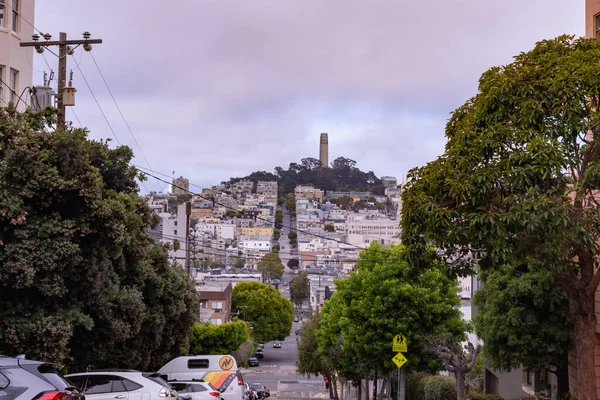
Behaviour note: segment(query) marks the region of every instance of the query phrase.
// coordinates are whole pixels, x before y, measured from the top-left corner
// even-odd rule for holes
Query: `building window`
[[[595,22],[596,40],[600,40],[600,14],[599,14],[595,16]]]
[[[10,92],[9,101],[15,103],[15,105],[18,98],[16,92],[18,88],[18,71],[15,70],[11,68],[10,70],[9,83]]]
[[[215,309],[222,309],[223,307],[223,305],[221,301],[213,301],[212,304],[212,308]]]
[[[4,27],[4,23],[5,17],[4,18],[5,10],[5,0],[0,0],[0,27]]]
[[[18,13],[19,9],[19,1],[17,0],[12,0],[12,31],[18,33],[19,23]]]
[[[174,230],[174,235],[177,235],[177,230]]]

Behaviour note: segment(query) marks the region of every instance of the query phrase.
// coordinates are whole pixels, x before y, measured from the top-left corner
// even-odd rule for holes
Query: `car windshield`
[[[253,389],[257,389],[261,390],[263,389],[263,385],[259,383],[255,383],[251,385],[252,390]]]

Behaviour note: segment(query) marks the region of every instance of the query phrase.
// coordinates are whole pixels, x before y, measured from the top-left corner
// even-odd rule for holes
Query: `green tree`
[[[596,198],[600,183],[599,121],[600,87],[597,83],[600,65],[596,60],[600,45],[597,41],[563,36],[556,39],[539,42],[532,51],[518,55],[513,63],[488,70],[480,79],[478,94],[455,111],[446,128],[448,141],[444,155],[424,167],[412,170],[403,195],[403,242],[409,244],[417,261],[420,248],[432,241],[450,257],[457,259],[466,254],[476,254],[482,272],[524,262],[531,271],[550,271],[553,279],[568,296],[574,325],[572,335],[576,358],[578,393],[581,398],[596,397],[594,361],[596,319],[594,297],[600,282],[600,272],[596,264],[600,249],[600,222]],[[547,344],[553,349],[558,339]]]
[[[278,254],[280,250],[280,246],[279,244],[275,244],[272,249],[273,254],[274,253],[277,253]],[[283,272],[283,263],[282,265],[282,274]]]
[[[330,383],[330,393],[335,392],[330,398],[338,399],[335,371],[331,365],[328,358],[319,353],[318,348],[318,341],[316,335],[321,317],[318,312],[309,317],[307,321],[301,325],[298,346],[298,360],[296,361],[297,373],[310,376],[311,374],[316,376],[321,375],[327,378]]]
[[[247,324],[242,321],[232,321],[217,326],[210,323],[195,323],[191,330],[190,341],[190,354],[229,354],[234,352],[239,349],[242,344],[249,338],[249,330]]]
[[[288,239],[291,240],[297,239],[297,232],[295,231],[290,231],[288,234]]]
[[[275,222],[281,224],[283,220],[283,215],[281,210],[277,210],[275,216]]]
[[[293,193],[289,193],[287,197],[286,203],[285,206],[289,213],[292,214],[292,213],[295,214],[296,208],[296,203],[295,196]]]
[[[243,259],[242,258],[238,258],[235,262],[233,266],[234,268],[239,269],[243,268],[245,267],[245,263]]]
[[[299,267],[299,260],[296,258],[292,258],[288,261],[287,266],[290,268],[294,269]]]
[[[280,230],[278,229],[274,229],[273,238],[276,241],[278,241],[280,237]]]
[[[252,335],[255,341],[262,341],[281,340],[290,334],[294,315],[293,307],[291,303],[288,299],[282,297],[276,289],[269,285],[263,284],[256,282],[241,282],[234,287],[232,295],[233,310],[241,310],[241,306],[245,308],[245,320],[251,324],[252,328]]]
[[[338,198],[334,200],[334,203],[339,207],[345,210],[351,210],[354,204],[353,198],[352,198],[348,196],[344,196]]]
[[[262,273],[264,277],[268,277],[272,279],[281,279],[284,269],[282,262],[277,252],[272,252],[267,254],[262,258],[257,267],[258,271]]]
[[[335,232],[335,228],[334,225],[326,224],[324,226],[324,231],[327,232]]]
[[[406,354],[408,372],[415,370],[436,371],[442,368],[440,362],[429,355],[426,339],[427,334],[446,333],[458,339],[465,338],[465,325],[459,309],[460,299],[457,293],[457,282],[447,277],[445,272],[446,264],[435,260],[426,269],[417,269],[404,260],[406,251],[403,246],[384,247],[373,244],[362,252],[357,265],[357,271],[345,279],[336,281],[337,287],[332,297],[323,307],[323,331],[319,330],[319,351],[325,355],[329,353],[329,347],[335,348],[339,337],[342,341],[341,348],[346,358],[341,364],[334,363],[341,376],[354,380],[353,374],[388,374],[396,369],[390,357],[390,346],[395,335],[402,332],[407,339],[409,350]],[[354,365],[354,371],[348,369],[348,365]],[[361,366],[362,371],[356,371],[357,366]]]
[[[188,193],[184,193],[177,195],[177,202],[178,204],[182,204],[187,202],[191,200],[192,196],[192,194]]]
[[[285,198],[280,196],[277,201],[277,205],[280,206],[284,205],[286,200],[285,199]]]
[[[291,280],[289,285],[291,301],[299,307],[301,307],[304,301],[308,298],[309,294],[309,284],[308,273],[305,271],[303,271],[298,274]]]
[[[106,141],[88,140],[86,130],[67,128],[48,133],[43,127],[56,125],[54,110],[20,113],[10,106],[0,110],[0,272],[0,353],[11,355],[25,353],[28,357],[66,364],[70,369],[118,367],[122,368],[155,369],[187,349],[190,329],[196,318],[198,303],[193,285],[180,268],[168,261],[166,250],[154,242],[147,232],[148,225],[154,223],[146,203],[138,195],[137,179],[144,179],[130,163],[133,154],[129,148],[122,146],[111,149]]]
[[[503,265],[496,269],[483,272],[479,277],[486,282],[476,293],[474,301],[478,308],[478,312],[474,320],[478,334],[486,344],[485,349],[487,363],[493,367],[506,370],[522,365],[525,369],[533,371],[549,370],[557,375],[557,392],[562,395],[568,392],[568,354],[571,348],[570,337],[573,327],[572,319],[569,310],[569,300],[563,290],[556,285],[551,272],[547,270],[530,271],[526,265],[511,266]]]

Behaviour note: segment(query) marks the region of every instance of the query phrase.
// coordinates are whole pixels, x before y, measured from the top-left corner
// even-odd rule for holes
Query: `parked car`
[[[248,360],[248,363],[249,367],[258,367],[259,365],[259,363],[258,358],[254,357],[250,357]]]
[[[273,348],[281,348],[281,343],[280,341],[277,341],[273,342]]]
[[[195,380],[189,381],[172,381],[168,382],[173,389],[177,391],[180,400],[223,400],[219,391],[211,387],[209,383]]]
[[[296,314],[296,316],[294,316],[293,322],[299,322],[299,318]]]
[[[260,349],[264,349],[264,342],[259,342],[258,347]]]
[[[56,399],[64,397],[74,400],[84,400],[84,396],[69,382],[59,373],[60,365],[38,361],[28,360],[23,357],[14,358],[10,357],[0,356],[0,399],[20,400],[41,399]]]
[[[253,390],[251,388],[249,384],[245,382],[244,385],[245,389],[244,390],[244,400],[258,400],[258,394]]]
[[[264,357],[264,355],[262,349],[257,349],[257,350],[254,355],[257,359],[263,359]]]
[[[270,391],[261,383],[252,383],[251,385],[250,383],[250,388],[257,393],[258,397],[258,399],[265,399],[269,397],[270,397]]]
[[[223,355],[205,355],[183,356],[177,357],[168,362],[157,371],[165,380],[172,381],[188,381],[192,380],[205,381],[213,388],[219,391],[223,400],[242,400],[244,396],[244,383],[242,374],[237,365],[235,358],[230,355],[221,354]]]
[[[158,373],[144,372],[133,370],[97,370],[71,374],[65,376],[85,395],[85,400],[108,400],[134,398],[144,398],[150,400],[178,400],[178,394],[166,381],[162,379]]]

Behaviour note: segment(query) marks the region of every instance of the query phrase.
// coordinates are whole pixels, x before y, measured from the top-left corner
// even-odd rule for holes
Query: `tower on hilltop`
[[[326,133],[321,133],[320,138],[320,148],[319,159],[321,163],[322,167],[328,167],[329,163],[328,162],[328,134]]]

